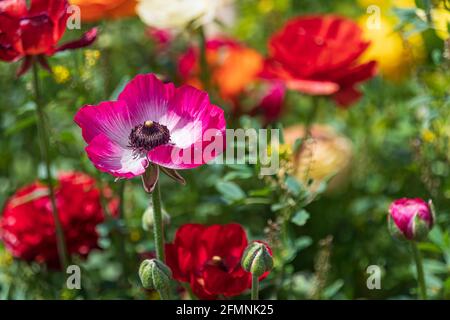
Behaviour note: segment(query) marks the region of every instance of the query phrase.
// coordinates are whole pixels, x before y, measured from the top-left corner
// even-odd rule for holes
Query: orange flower
[[[82,21],[92,22],[97,21],[101,19],[110,18],[114,19],[119,18],[133,16],[135,15],[135,8],[138,0],[70,0],[71,4],[79,6],[81,10],[81,17]]]
[[[258,52],[250,48],[244,46],[232,40],[218,39],[212,39],[207,41],[207,60],[208,64],[211,69],[213,83],[217,86],[223,99],[228,100],[232,100],[242,93],[247,86],[256,80],[263,67],[263,58]],[[191,47],[181,58],[179,62],[179,73],[184,82],[192,85],[198,87],[202,86],[199,79],[198,50]]]

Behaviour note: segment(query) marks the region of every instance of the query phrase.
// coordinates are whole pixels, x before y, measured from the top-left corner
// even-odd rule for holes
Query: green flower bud
[[[172,274],[170,268],[160,261],[156,259],[147,259],[142,262],[139,269],[139,276],[141,280],[143,287],[147,289],[154,290],[169,290]]]
[[[142,217],[142,228],[146,231],[152,230],[154,222],[153,210],[153,206],[151,204],[145,211]],[[163,217],[162,217],[164,225],[169,225],[171,221],[171,218],[169,214],[162,208],[162,213]]]
[[[243,269],[251,273],[255,276],[260,277],[266,272],[270,271],[273,266],[273,260],[271,251],[269,247],[264,243],[257,241],[250,244],[245,250],[241,261]]]

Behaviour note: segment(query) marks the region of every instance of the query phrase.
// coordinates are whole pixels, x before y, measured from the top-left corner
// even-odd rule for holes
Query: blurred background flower
[[[359,24],[364,32],[364,38],[372,43],[360,59],[365,62],[372,60],[377,61],[380,72],[385,78],[394,81],[400,81],[410,74],[414,66],[424,61],[424,45],[421,35],[417,33],[408,37],[400,30],[396,28],[399,22],[399,20],[394,13],[393,8],[415,8],[414,0],[391,0],[381,1],[374,4],[373,1],[365,0],[359,0],[359,3],[363,9],[374,5],[379,6],[380,11],[362,15],[359,20]]]
[[[286,82],[287,87],[311,95],[331,95],[339,106],[348,107],[360,98],[361,94],[355,86],[371,78],[376,74],[376,62],[372,61],[360,64],[357,60],[370,45],[362,39],[362,30],[352,20],[330,15],[316,16],[302,16],[289,20],[282,29],[273,35],[269,42],[269,56],[264,74],[268,79],[278,79]]]
[[[351,141],[346,137],[338,133],[331,126],[315,124],[311,129],[311,142],[303,140],[303,142],[294,153],[292,158],[295,177],[305,185],[310,187],[312,191],[316,191],[320,188],[321,184],[327,181],[327,190],[331,192],[333,191],[342,190],[348,180],[353,156],[353,146]],[[301,125],[295,125],[284,130],[285,143],[294,147],[299,139],[306,139],[305,127]],[[310,180],[312,180],[312,184],[310,186]]]
[[[70,0],[70,3],[79,7],[81,11],[81,17],[82,21],[90,22],[94,22],[103,19],[114,19],[134,16],[136,13],[135,8],[138,0]]]
[[[59,264],[54,223],[51,212],[51,206],[47,186],[37,182],[20,189],[8,200],[2,214],[0,222],[0,236],[7,249],[16,258],[28,261],[34,261],[47,264],[50,268],[58,268]],[[75,172],[69,172],[58,175],[58,185],[56,191],[56,198],[58,210],[69,254],[75,254],[85,258],[92,249],[98,248],[98,242],[99,236],[96,227],[105,220],[105,213],[101,204],[101,196],[108,200],[108,212],[114,214],[117,210],[118,204],[117,200],[112,198],[111,190],[107,188],[100,191],[96,186],[95,180],[86,174]]]
[[[137,8],[138,15],[145,24],[152,27],[166,29],[181,29],[192,23],[198,27],[213,22],[219,11],[226,5],[229,0],[139,0]]]
[[[18,76],[22,75],[30,68],[34,58],[45,68],[50,71],[45,57],[54,55],[55,53],[66,50],[71,50],[88,46],[95,41],[97,34],[97,28],[92,29],[86,33],[78,40],[69,42],[60,46],[56,46],[66,30],[66,24],[69,17],[67,0],[56,1],[46,0],[32,0],[29,9],[25,0],[5,0],[1,2],[0,11],[0,59],[8,62],[15,61],[24,58],[22,65],[18,71]]]

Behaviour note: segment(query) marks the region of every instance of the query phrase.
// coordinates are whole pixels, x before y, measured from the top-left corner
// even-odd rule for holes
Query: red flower
[[[31,65],[32,61],[32,57],[37,57],[37,61],[47,69],[49,68],[44,56],[51,56],[57,52],[65,50],[80,48],[90,45],[96,38],[97,32],[96,28],[89,30],[81,39],[66,44],[56,48],[57,43],[62,37],[66,29],[66,24],[69,17],[68,9],[69,5],[67,0],[32,0],[30,8],[27,8],[26,0],[0,0],[0,59],[9,62],[25,58],[22,66],[18,72],[19,76],[25,73]]]
[[[59,267],[58,256],[54,223],[51,211],[51,205],[47,187],[38,182],[36,182],[17,191],[7,202],[0,221],[0,237],[9,251],[16,257],[28,261],[35,261],[46,264],[53,268]],[[56,189],[56,198],[58,210],[65,236],[69,254],[78,254],[84,257],[93,249],[97,247],[98,234],[95,227],[104,220],[103,212],[100,201],[100,190],[96,188],[94,179],[82,173],[73,172],[60,174],[58,178],[59,183]],[[109,204],[110,211],[115,212],[117,207],[117,200],[112,200]],[[112,198],[111,190],[105,189],[105,197]]]
[[[221,295],[227,297],[236,296],[251,287],[251,274],[243,270],[241,263],[242,255],[248,243],[245,231],[239,224],[216,225],[208,226],[197,224],[185,224],[177,230],[173,244],[166,244],[167,263],[173,273],[174,278],[182,282],[190,283],[193,293],[201,299],[214,299]],[[268,275],[264,274],[261,279]]]
[[[285,25],[283,29],[271,37],[269,45],[270,57],[267,61],[264,76],[268,78],[277,78],[285,81],[289,88],[313,95],[332,95],[335,101],[341,106],[347,106],[356,101],[361,95],[354,85],[369,79],[376,74],[376,61],[371,61],[364,64],[358,64],[358,59],[370,44],[362,40],[362,30],[353,21],[343,18],[329,15],[327,16],[309,16],[294,18]]]

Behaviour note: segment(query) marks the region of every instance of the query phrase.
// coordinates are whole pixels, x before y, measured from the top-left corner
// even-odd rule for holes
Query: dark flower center
[[[207,263],[208,265],[217,267],[224,271],[224,272],[228,272],[228,268],[225,262],[222,258],[222,257],[215,255],[217,256],[213,256]]]
[[[156,122],[154,122],[149,120],[133,128],[129,136],[129,147],[137,151],[142,152],[146,152],[151,150],[161,145],[169,143],[170,139],[170,133],[167,127]]]

